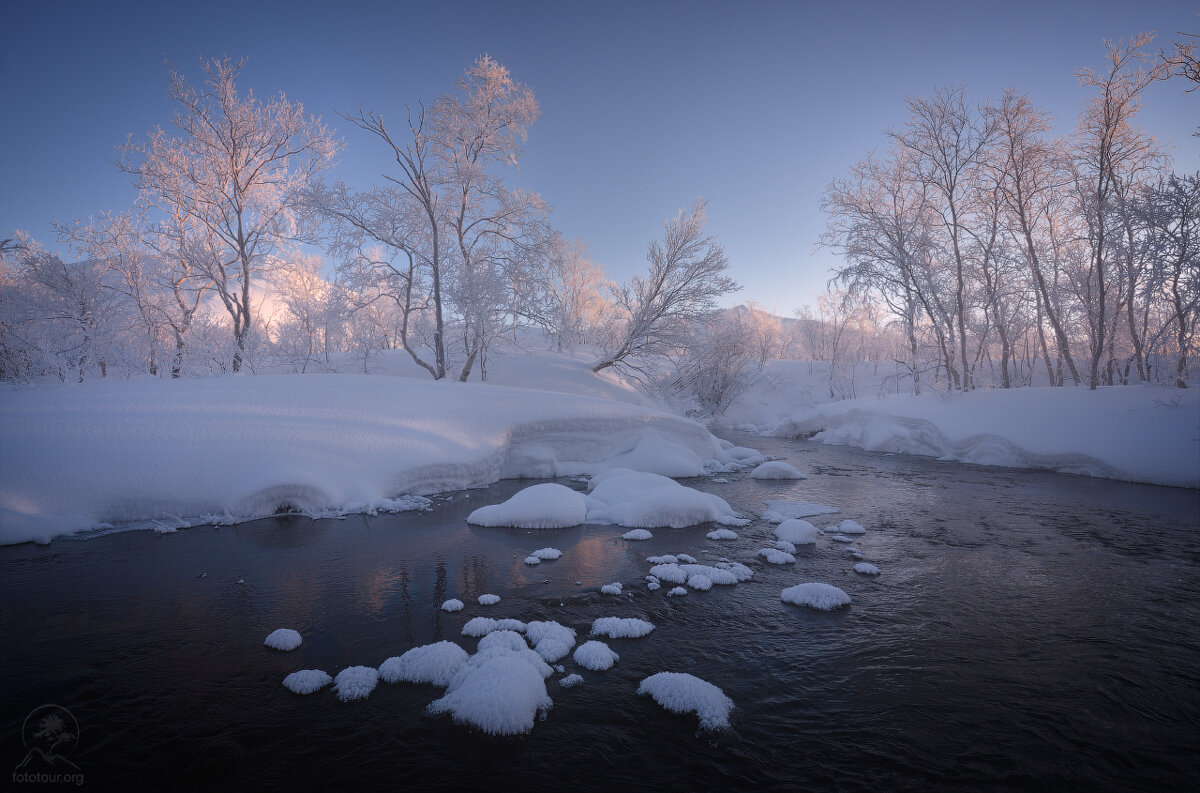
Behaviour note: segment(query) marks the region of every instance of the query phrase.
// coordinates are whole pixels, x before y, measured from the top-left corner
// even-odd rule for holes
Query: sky
[[[117,170],[118,146],[172,120],[164,58],[198,84],[203,57],[248,58],[239,84],[264,98],[283,92],[336,129],[346,144],[336,173],[354,188],[381,183],[389,161],[384,145],[337,115],[360,104],[399,118],[405,106],[446,93],[475,58],[488,53],[533,90],[542,108],[510,184],[540,193],[554,209],[553,223],[568,238],[580,237],[612,278],[622,281],[644,267],[647,242],[660,235],[664,221],[702,196],[710,199],[707,230],[724,245],[741,290],[725,304],[753,301],[786,315],[823,292],[836,256],[816,246],[826,221],[818,206],[825,187],[905,123],[905,96],[926,96],[942,85],[963,85],[974,103],[996,98],[1009,86],[1025,92],[1067,131],[1089,95],[1073,74],[1082,66],[1103,66],[1103,41],[1156,30],[1156,46],[1200,30],[1199,8],[1179,0],[1060,2],[705,2],[337,2],[60,2],[45,0],[5,4],[0,64],[0,237],[20,228],[55,248],[51,223],[127,209],[136,197],[127,177]],[[1200,91],[1188,94],[1178,78],[1149,89],[1139,123],[1173,151],[1176,171],[1200,171]]]

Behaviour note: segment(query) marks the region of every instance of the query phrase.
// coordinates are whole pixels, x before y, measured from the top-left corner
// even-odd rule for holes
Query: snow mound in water
[[[545,679],[552,671],[530,650],[518,651],[496,646],[472,656],[454,676],[448,685],[446,695],[429,704],[426,712],[432,715],[451,713],[456,722],[470,724],[491,735],[514,735],[530,732],[538,714],[546,712],[554,705],[546,690]],[[541,663],[540,669],[534,662]]]
[[[628,531],[622,535],[622,539],[633,541],[641,541],[648,540],[653,538],[653,534],[649,530],[639,528]]]
[[[576,642],[576,631],[553,621],[532,621],[527,624],[526,635],[537,653],[548,662],[554,662],[566,656],[574,646]]]
[[[651,591],[656,591],[661,588],[661,584],[657,581],[651,581],[647,583],[647,589]]]
[[[737,584],[742,578],[729,567],[714,567],[696,564],[666,564],[653,566],[650,573],[660,580],[676,584],[686,584],[691,577],[698,575],[708,578],[712,584],[727,586]]]
[[[774,548],[762,548],[757,551],[758,555],[763,557],[768,563],[778,565],[795,563],[795,557],[790,553]]]
[[[830,610],[851,604],[851,598],[847,593],[835,586],[822,583],[805,583],[781,590],[781,601],[822,610]]]
[[[332,678],[323,670],[310,669],[291,673],[284,678],[283,685],[291,691],[297,694],[308,694],[313,693],[332,682]]]
[[[524,559],[524,563],[527,565],[536,565],[540,564],[542,560],[538,557],[534,556],[529,556]]]
[[[607,636],[611,638],[639,638],[646,635],[655,629],[654,624],[638,618],[605,617],[594,620],[590,634],[598,636]]]
[[[852,538],[839,534],[835,534],[830,539],[835,542],[848,544],[853,542]]]
[[[448,599],[441,605],[441,609],[448,612],[454,612],[462,610],[464,608],[464,604],[461,600],[455,599]]]
[[[575,651],[573,657],[576,664],[593,671],[603,671],[612,667],[619,658],[619,655],[610,649],[607,644],[599,641],[591,640],[579,646]]]
[[[542,483],[523,489],[501,504],[489,505],[475,510],[467,518],[468,523],[488,527],[510,527],[532,529],[552,529],[576,526],[584,522],[587,512],[586,501],[582,494],[563,485],[555,483]]]
[[[736,514],[727,502],[717,496],[688,488],[666,477],[626,470],[614,469],[593,477],[591,497],[597,506],[588,510],[588,522],[610,523],[631,528],[682,528],[708,522],[740,526],[749,523]]]
[[[838,525],[838,529],[842,534],[851,535],[866,534],[866,529],[858,523],[852,520],[847,519],[842,521]]]
[[[484,617],[475,617],[466,623],[462,629],[462,635],[473,637],[481,637],[498,629],[498,625],[495,619]]]
[[[834,507],[807,502],[796,502],[769,500],[764,502],[768,509],[762,513],[762,519],[770,523],[780,523],[789,519],[812,517],[817,515],[837,513],[839,509]]]
[[[651,564],[675,564],[679,561],[677,557],[673,555],[668,554],[664,555],[648,557],[646,561]]]
[[[562,678],[559,682],[560,686],[564,688],[571,688],[583,683],[584,679],[579,674],[572,674]]]
[[[277,629],[269,634],[264,640],[264,644],[271,648],[283,651],[289,651],[299,647],[302,643],[302,637],[298,632],[292,629]]]
[[[334,677],[334,690],[338,698],[343,701],[348,701],[366,698],[375,688],[378,682],[379,675],[376,669],[364,666],[355,666],[344,669]]]
[[[400,656],[390,657],[381,664],[378,670],[380,679],[387,683],[407,682],[416,683],[427,683],[439,686],[446,686],[468,658],[468,653],[458,645],[448,641],[440,641],[435,643],[412,648]]]
[[[497,630],[514,631],[520,633],[524,633],[526,629],[526,623],[512,618],[497,619]]]
[[[618,595],[622,594],[623,585],[619,582],[615,582],[601,587],[601,593],[609,595]]]
[[[774,548],[785,552],[794,554],[796,551],[796,546],[792,543],[785,540],[779,540],[774,544]]]
[[[855,572],[865,575],[876,576],[880,574],[880,569],[876,566],[872,564],[864,562],[858,562],[853,568]]]
[[[793,466],[786,462],[777,460],[763,463],[756,467],[750,474],[751,478],[766,480],[797,480],[806,479],[806,476]]]
[[[655,702],[667,710],[676,713],[694,713],[698,716],[701,729],[717,729],[729,726],[729,715],[734,706],[732,700],[718,687],[690,674],[682,673],[660,672],[641,681],[637,694],[651,696]]]
[[[667,596],[670,597],[685,596],[688,594],[688,590],[683,587],[675,587],[667,592]]]
[[[556,560],[562,556],[562,551],[551,547],[547,547],[535,551],[530,555],[545,561]]]
[[[779,539],[797,545],[815,544],[819,534],[818,528],[804,519],[787,519],[774,528],[774,535]]]
[[[742,466],[758,465],[766,460],[765,456],[756,450],[745,447],[734,446],[723,450],[725,459],[732,461]]]
[[[710,539],[715,540],[734,540],[739,538],[738,533],[728,529],[722,528],[708,532],[706,536]]]
[[[483,594],[478,597],[478,601],[480,605],[493,605],[501,601],[500,596],[493,594]]]
[[[713,585],[712,581],[709,577],[702,574],[692,574],[686,581],[687,586],[693,589],[701,591],[707,591],[711,589]]]
[[[501,647],[515,651],[525,650],[529,648],[524,638],[519,633],[509,630],[496,630],[481,638],[478,645],[478,650],[483,651],[497,647]]]
[[[694,564],[698,561],[695,558],[687,554],[683,553],[677,553],[676,556],[678,561],[683,563]]]
[[[736,579],[739,582],[747,581],[753,579],[753,570],[750,568],[740,563],[734,562],[721,561],[716,564],[716,568],[730,572]]]

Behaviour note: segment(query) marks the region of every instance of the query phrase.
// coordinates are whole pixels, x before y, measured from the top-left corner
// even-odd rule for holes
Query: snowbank
[[[467,518],[468,523],[488,527],[510,527],[532,529],[553,529],[577,526],[583,523],[587,513],[586,503],[583,495],[563,485],[555,483],[543,483],[523,489],[501,504],[488,505],[474,511]]]
[[[396,498],[482,486],[503,478],[590,475],[617,464],[673,475],[702,475],[705,462],[726,459],[718,443],[701,424],[657,410],[624,402],[483,384],[341,374],[95,382],[79,385],[0,386],[0,544],[47,539],[100,526],[181,528],[202,523],[230,523],[292,510],[316,515],[420,507],[427,502]]]
[[[826,444],[855,446],[872,451],[918,454],[981,464],[1041,469],[1115,479],[1200,489],[1200,390],[1148,386],[1104,387],[1093,391],[1083,387],[1002,389],[949,394],[935,393],[842,401],[809,408],[780,423],[771,433],[781,437],[809,437]]]
[[[729,715],[734,706],[732,700],[718,687],[690,674],[682,673],[660,672],[642,680],[638,689],[638,694],[651,696],[660,706],[673,713],[694,713],[699,717],[701,729],[717,729],[729,726]]]

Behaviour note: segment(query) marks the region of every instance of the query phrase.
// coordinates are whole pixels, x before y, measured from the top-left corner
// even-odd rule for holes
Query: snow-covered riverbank
[[[401,498],[483,485],[504,478],[589,474],[603,467],[629,467],[675,477],[703,475],[706,462],[722,458],[721,447],[700,423],[620,400],[498,386],[357,375],[308,375],[102,382],[76,386],[53,385],[6,389],[0,397],[0,544],[46,539],[106,524],[156,521],[164,529],[209,522],[233,522],[291,509],[315,514],[415,508],[424,501]]]

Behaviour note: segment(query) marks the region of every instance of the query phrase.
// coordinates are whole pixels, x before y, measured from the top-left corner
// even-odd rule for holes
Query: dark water
[[[504,499],[530,482],[509,482],[437,502],[433,513],[318,521],[296,516],[161,535],[139,531],[80,541],[0,548],[0,782],[26,757],[21,728],[28,712],[51,702],[68,708],[79,724],[79,740],[68,752],[89,789],[275,789],[736,790],[1171,790],[1188,788],[1200,774],[1200,493],[1041,473],[977,467],[757,438],[734,438],[790,460],[811,476],[797,483],[762,483],[734,473],[726,484],[689,481],[757,514],[765,497],[832,504],[870,530],[854,543],[883,573],[878,579],[855,575],[844,547],[824,539],[781,568],[750,561],[771,530],[757,520],[733,543],[706,540],[707,527],[656,531],[651,542],[624,542],[612,526],[536,531],[473,528],[463,522],[470,509]],[[304,698],[282,688],[281,678],[296,669],[376,665],[418,644],[450,638],[472,651],[476,641],[459,635],[463,622],[478,615],[559,621],[584,633],[597,616],[640,616],[659,626],[643,640],[605,640],[621,655],[617,666],[568,691],[547,680],[554,707],[527,737],[497,739],[422,713],[441,688],[382,684],[366,701],[340,703],[328,689]],[[696,717],[670,714],[635,692],[639,680],[657,671],[687,671],[722,687],[736,704],[730,730],[698,735]],[[752,582],[671,599],[643,587],[647,555],[681,551],[707,562],[726,555],[756,568]],[[853,596],[853,606],[832,614],[781,603],[780,589],[806,580],[833,583]],[[293,626],[305,636],[301,649],[283,654],[261,646],[267,632]],[[563,558],[533,568],[521,563],[526,553],[549,544],[564,551]],[[601,596],[599,586],[619,579],[633,597]],[[469,603],[456,615],[437,610],[451,596]],[[474,604],[484,591],[504,597],[495,607]]]

